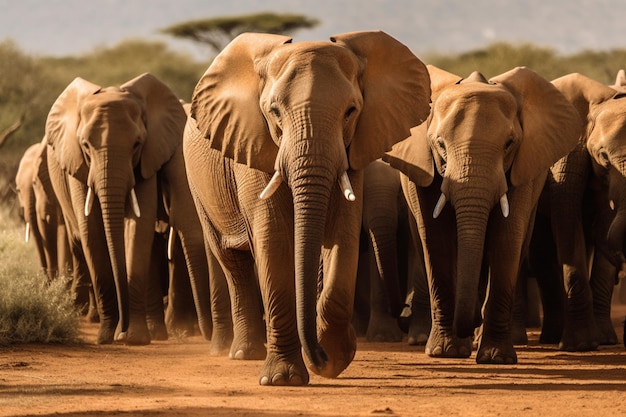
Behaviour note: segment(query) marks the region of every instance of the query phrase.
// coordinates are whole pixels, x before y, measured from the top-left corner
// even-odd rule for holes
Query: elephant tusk
[[[84,213],[85,217],[89,217],[92,208],[93,200],[93,192],[91,187],[89,187],[87,193],[85,201]]]
[[[134,188],[132,188],[131,191],[131,199],[132,203],[133,211],[136,217],[139,218],[140,216],[140,211],[139,206]]]
[[[507,218],[509,215],[509,204],[508,199],[506,193],[502,195],[502,197],[500,199],[500,204],[502,213],[505,218]]]
[[[173,248],[175,236],[174,228],[170,227],[169,235],[168,238],[168,242],[167,251],[168,261],[171,261],[173,257]]]
[[[30,223],[28,222],[26,222],[25,227],[25,242],[27,243],[29,242],[30,232]]]
[[[279,187],[282,182],[282,177],[279,171],[275,171],[275,172],[271,179],[259,196],[260,199],[266,199],[272,196]]]
[[[612,211],[616,210],[615,209],[615,205],[613,200],[610,200],[609,202],[609,206]]]
[[[348,201],[355,201],[356,197],[354,194],[347,172],[344,171],[341,176],[339,181],[340,185],[340,186],[345,197]]]
[[[441,194],[437,202],[433,211],[433,218],[438,218],[438,217],[441,213],[446,203],[446,197],[444,193],[441,193]]]

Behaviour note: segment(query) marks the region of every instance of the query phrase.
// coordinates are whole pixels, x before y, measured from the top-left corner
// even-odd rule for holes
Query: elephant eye
[[[276,118],[280,118],[281,116],[280,110],[279,110],[277,105],[276,104],[272,104],[270,107],[270,113],[274,115]]]
[[[355,113],[357,109],[356,108],[355,106],[351,106],[346,112],[344,117],[345,117],[346,122],[350,117],[351,115]]]
[[[513,138],[514,137],[509,137],[509,138],[505,144],[504,149],[506,151],[507,151],[512,147],[515,142]]]
[[[599,163],[605,167],[606,167],[610,164],[609,157],[609,156],[606,150],[601,150],[598,155],[599,161]]]

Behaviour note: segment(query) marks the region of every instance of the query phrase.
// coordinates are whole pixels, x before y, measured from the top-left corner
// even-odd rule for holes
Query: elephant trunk
[[[456,198],[453,202],[455,208],[457,225],[457,257],[458,261],[455,300],[455,310],[453,328],[458,337],[463,338],[473,336],[475,328],[478,324],[479,287],[483,257],[486,228],[491,207],[489,200],[480,198],[481,192],[466,186],[462,197]]]
[[[125,179],[117,179],[109,178],[96,187],[96,193],[100,202],[103,223],[117,296],[120,326],[121,330],[120,339],[124,338],[129,326],[129,311],[130,307],[127,271],[126,265],[124,233],[124,221],[126,210],[126,204],[129,194]]]
[[[293,194],[294,208],[294,240],[296,307],[296,313],[298,333],[304,351],[311,362],[317,369],[322,369],[328,361],[328,356],[318,342],[316,314],[318,283],[318,275],[320,268],[321,252],[331,189],[336,184],[337,172],[321,166],[314,167],[306,160],[317,159],[309,156],[295,157],[291,166],[297,167],[290,172],[290,185]]]

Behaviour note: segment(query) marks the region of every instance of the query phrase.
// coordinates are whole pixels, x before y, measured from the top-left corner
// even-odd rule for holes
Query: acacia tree
[[[240,34],[246,32],[257,32],[290,35],[299,29],[315,27],[320,21],[300,15],[290,14],[276,14],[267,12],[247,15],[198,20],[184,22],[160,30],[161,33],[171,35],[175,37],[187,39],[210,46],[217,54],[231,41]]]

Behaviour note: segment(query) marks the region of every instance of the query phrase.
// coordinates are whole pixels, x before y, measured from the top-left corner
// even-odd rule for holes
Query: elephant
[[[206,338],[210,333],[208,270],[201,227],[189,189],[182,152],[182,137],[186,116],[181,104],[169,87],[152,74],[144,73],[119,86],[103,87],[78,77],[69,84],[52,105],[46,121],[45,132],[47,138],[48,164],[53,187],[62,209],[71,240],[81,247],[92,280],[100,317],[97,344],[109,344],[117,341],[132,345],[150,344],[152,335],[166,335],[164,322],[148,321],[146,311],[150,264],[159,204],[165,204],[169,215],[169,222],[182,244],[193,290],[200,330]]]
[[[362,212],[363,168],[410,134],[410,128],[425,119],[429,111],[430,84],[426,67],[406,46],[382,31],[359,31],[332,36],[329,41],[293,42],[288,36],[245,33],[234,39],[214,60],[196,86],[191,100],[191,115],[185,128],[184,151],[189,181],[206,238],[227,277],[233,312],[234,339],[229,356],[235,359],[265,358],[259,381],[260,385],[307,385],[310,371],[323,377],[335,378],[351,363],[357,349],[352,320]],[[265,316],[265,338],[262,332],[262,312]],[[259,302],[257,282],[262,298]]]
[[[50,188],[49,179],[43,178],[41,174],[47,174],[47,170],[42,169],[41,160],[43,155],[45,159],[45,143],[39,142],[29,146],[24,153],[19,164],[15,179],[17,195],[19,204],[20,214],[25,223],[25,240],[30,242],[30,236],[34,239],[41,267],[49,280],[55,279],[59,274],[59,266],[62,271],[68,272],[71,268],[71,261],[69,257],[69,247],[64,231],[63,219],[54,194]]]
[[[545,250],[545,242],[553,242],[557,259],[541,259],[535,270],[550,271],[552,261],[556,263],[557,276],[553,273],[541,274],[540,284],[553,294],[554,282],[560,282],[565,294],[562,302],[546,312],[540,341],[559,344],[559,349],[571,351],[586,351],[596,349],[598,345],[616,344],[618,340],[611,321],[611,300],[614,285],[618,282],[618,275],[624,264],[623,236],[626,229],[626,173],[623,162],[626,158],[626,96],[618,87],[607,86],[578,73],[572,73],[553,80],[553,84],[576,108],[580,115],[582,131],[578,145],[551,167],[546,185],[545,196],[552,240],[546,239],[537,242],[538,248],[532,248],[534,253]],[[621,84],[619,73],[615,84]]]
[[[482,364],[517,364],[517,356],[511,338],[511,317],[515,288],[522,256],[531,229],[536,205],[550,166],[574,147],[581,130],[577,111],[551,83],[527,67],[518,67],[488,80],[477,71],[464,78],[430,65],[432,108],[428,121],[412,129],[412,136],[398,144],[382,158],[403,172],[402,185],[410,208],[415,215],[422,243],[431,296],[432,327],[424,352],[431,357],[471,357],[472,339],[477,330],[476,362]]]
[[[394,342],[403,341],[404,333],[408,333],[408,343],[412,345],[425,343],[430,330],[430,310],[426,274],[423,263],[423,252],[412,213],[409,210],[402,190],[400,172],[379,159],[370,163],[364,170],[363,201],[363,232],[366,249],[359,254],[367,259],[360,263],[359,274],[365,276],[367,285],[363,285],[369,292],[360,303],[368,303],[366,338],[370,340]],[[357,280],[364,280],[359,276]]]
[[[11,125],[1,132],[0,133],[0,148],[4,145],[11,135],[12,135],[22,126],[25,116],[25,112],[22,112],[19,118]]]
[[[21,218],[25,221],[25,240],[29,241],[32,235],[37,251],[40,264],[49,281],[61,276],[72,276],[70,290],[75,303],[81,314],[85,314],[91,322],[96,322],[98,318],[89,275],[85,271],[85,266],[79,264],[69,243],[65,222],[58,202],[52,187],[47,164],[47,152],[46,138],[28,147],[20,161],[15,179]]]

